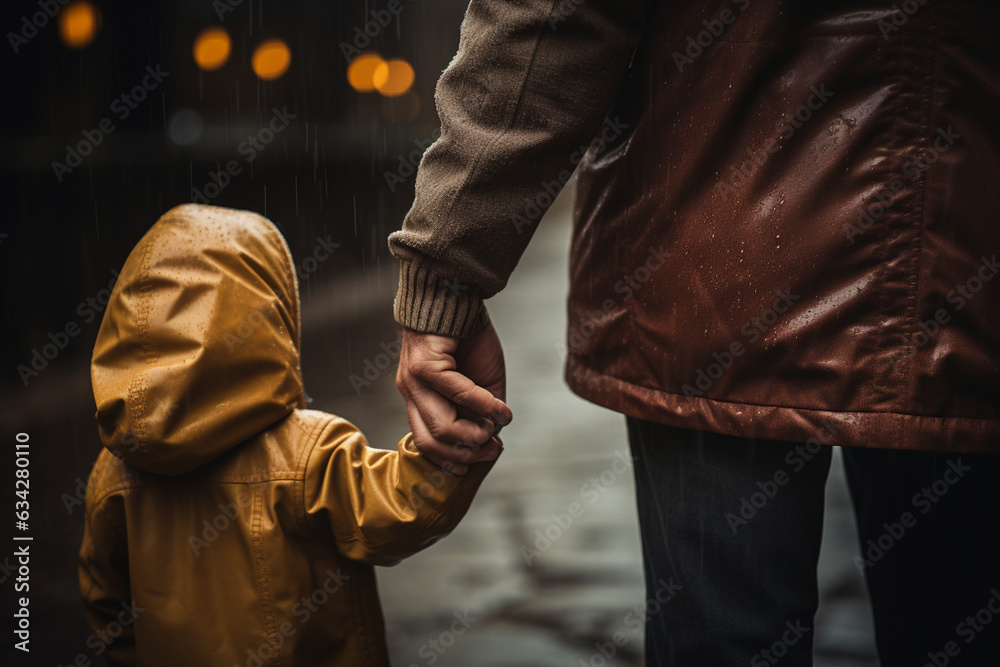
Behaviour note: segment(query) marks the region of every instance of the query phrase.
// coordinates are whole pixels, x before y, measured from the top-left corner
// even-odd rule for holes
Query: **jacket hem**
[[[566,362],[564,378],[572,391],[583,399],[629,416],[671,426],[753,438],[853,447],[950,453],[1000,453],[1000,422],[992,419],[960,417],[936,417],[899,413],[820,410],[790,406],[761,405],[682,395],[637,385],[590,368],[577,357],[569,355]]]

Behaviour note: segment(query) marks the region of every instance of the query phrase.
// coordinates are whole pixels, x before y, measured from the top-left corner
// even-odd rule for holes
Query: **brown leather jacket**
[[[372,564],[390,565],[448,534],[464,514],[491,463],[474,465],[462,478],[446,473],[417,452],[408,434],[393,452],[369,448],[363,435],[344,418],[305,409],[299,357],[299,299],[292,259],[280,234],[269,221],[253,213],[186,204],[166,213],[138,243],[123,267],[100,328],[91,366],[99,429],[105,446],[93,468],[86,495],[86,527],[79,560],[80,585],[93,635],[87,646],[117,665],[288,665],[388,666],[383,624]]]
[[[443,133],[419,166],[415,204],[389,245],[402,264],[395,317],[407,327],[462,336],[482,322],[482,301],[504,287],[539,218],[576,163],[580,163],[571,258],[566,378],[575,393],[609,408],[652,421],[745,436],[870,447],[949,451],[1000,451],[1000,225],[1000,124],[1000,4],[989,0],[910,0],[894,3],[857,0],[709,0],[669,2],[606,0],[555,3],[474,0],[466,18],[459,52],[437,86]]]

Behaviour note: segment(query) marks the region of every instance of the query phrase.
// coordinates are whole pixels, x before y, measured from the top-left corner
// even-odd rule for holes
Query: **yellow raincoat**
[[[250,212],[184,204],[166,213],[137,244],[124,265],[102,323],[92,358],[92,380],[103,449],[92,471],[86,498],[86,526],[79,562],[80,585],[94,637],[92,649],[120,665],[254,666],[388,666],[382,617],[372,564],[394,564],[450,532],[462,517],[492,463],[474,464],[465,476],[449,474],[417,452],[408,434],[393,451],[371,449],[357,427],[333,415],[306,409],[300,368],[299,297],[291,255],[281,235],[268,220]]]

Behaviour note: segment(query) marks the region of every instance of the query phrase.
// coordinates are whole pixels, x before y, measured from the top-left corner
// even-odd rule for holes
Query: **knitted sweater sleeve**
[[[487,320],[483,300],[502,290],[526,247],[542,214],[570,175],[608,114],[642,31],[647,0],[472,0],[461,29],[459,50],[437,84],[436,99],[442,135],[426,152],[417,171],[415,201],[400,230],[389,236],[390,251],[400,260],[400,276],[394,309],[396,321],[417,331],[460,337],[472,334]]]

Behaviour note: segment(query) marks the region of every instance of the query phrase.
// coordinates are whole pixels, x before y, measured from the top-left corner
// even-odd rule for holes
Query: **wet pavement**
[[[634,630],[630,611],[645,603],[632,473],[621,461],[628,461],[624,417],[575,397],[562,380],[568,247],[571,227],[567,202],[563,197],[544,219],[507,289],[487,303],[505,349],[508,374],[508,400],[516,419],[503,433],[506,449],[463,523],[448,538],[397,566],[378,570],[393,663],[398,667],[631,666],[642,665],[642,635]],[[827,490],[828,502],[820,569],[821,605],[815,624],[816,667],[877,667],[869,611],[862,580],[852,561],[857,549],[846,483],[837,451]],[[360,390],[360,396],[340,396],[336,404],[316,407],[336,410],[362,427],[373,443],[390,447],[408,427],[394,383],[394,365]],[[376,361],[380,349],[389,351],[395,334],[390,322],[381,339],[363,342],[369,356],[353,357]],[[584,508],[570,524],[552,517],[565,514],[574,501]],[[619,643],[608,644],[617,631]]]

